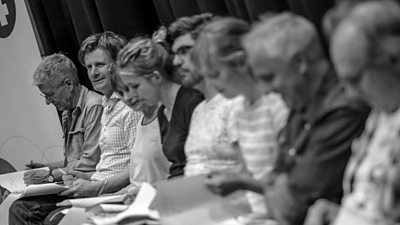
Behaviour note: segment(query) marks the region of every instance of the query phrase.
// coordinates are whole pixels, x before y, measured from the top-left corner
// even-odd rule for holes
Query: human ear
[[[153,73],[152,73],[150,78],[153,82],[160,83],[163,79],[163,77],[159,71],[153,71]]]
[[[307,75],[308,73],[308,64],[305,56],[300,54],[293,57],[292,61],[292,65],[294,66],[295,71],[296,71],[301,75]]]
[[[64,82],[64,83],[68,88],[72,88],[73,86],[73,80],[70,78],[66,78]]]

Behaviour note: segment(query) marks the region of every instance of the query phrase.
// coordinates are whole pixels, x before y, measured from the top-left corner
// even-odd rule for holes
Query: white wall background
[[[12,34],[6,38],[0,38],[0,157],[7,160],[19,170],[24,168],[24,164],[32,160],[40,162],[55,161],[63,160],[62,147],[62,133],[56,110],[54,106],[45,104],[44,98],[39,95],[39,91],[36,87],[32,85],[32,74],[41,59],[39,50],[29,18],[25,4],[23,0],[15,0],[17,14],[16,15],[16,23]]]

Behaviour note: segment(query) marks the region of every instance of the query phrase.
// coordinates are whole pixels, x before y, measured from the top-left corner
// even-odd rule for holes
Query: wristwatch
[[[53,183],[55,180],[54,176],[52,174],[52,170],[49,171],[49,176],[48,174],[47,180],[49,183]]]

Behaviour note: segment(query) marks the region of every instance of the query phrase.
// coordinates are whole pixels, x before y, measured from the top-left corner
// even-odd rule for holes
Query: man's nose
[[[93,66],[90,71],[90,75],[93,76],[97,75],[99,71],[97,67],[98,66]]]
[[[174,66],[178,66],[182,65],[183,61],[181,56],[177,54],[175,54],[173,60],[173,64]]]

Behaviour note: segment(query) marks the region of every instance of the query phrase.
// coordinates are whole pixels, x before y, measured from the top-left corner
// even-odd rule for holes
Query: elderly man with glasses
[[[64,55],[60,54],[54,54],[44,58],[35,71],[33,75],[33,84],[38,87],[47,104],[53,104],[59,111],[63,111],[62,116],[62,127],[64,135],[64,159],[58,162],[53,162],[45,164],[31,162],[25,166],[32,168],[49,167],[51,171],[45,170],[30,170],[24,174],[24,180],[27,185],[31,184],[48,183],[60,181],[65,170],[75,170],[90,175],[96,170],[96,166],[100,159],[99,137],[101,129],[101,118],[103,111],[102,100],[102,96],[80,85],[76,68],[72,61]],[[32,213],[21,213],[25,210],[39,214],[47,212],[47,207],[54,207],[54,204],[47,204],[48,201],[55,202],[63,200],[65,196],[49,195],[43,196],[24,198],[20,199],[14,202],[10,209],[10,224],[17,224],[11,215],[19,217],[21,221],[29,222],[29,224],[37,224],[35,220],[41,218],[40,216],[31,217]]]

